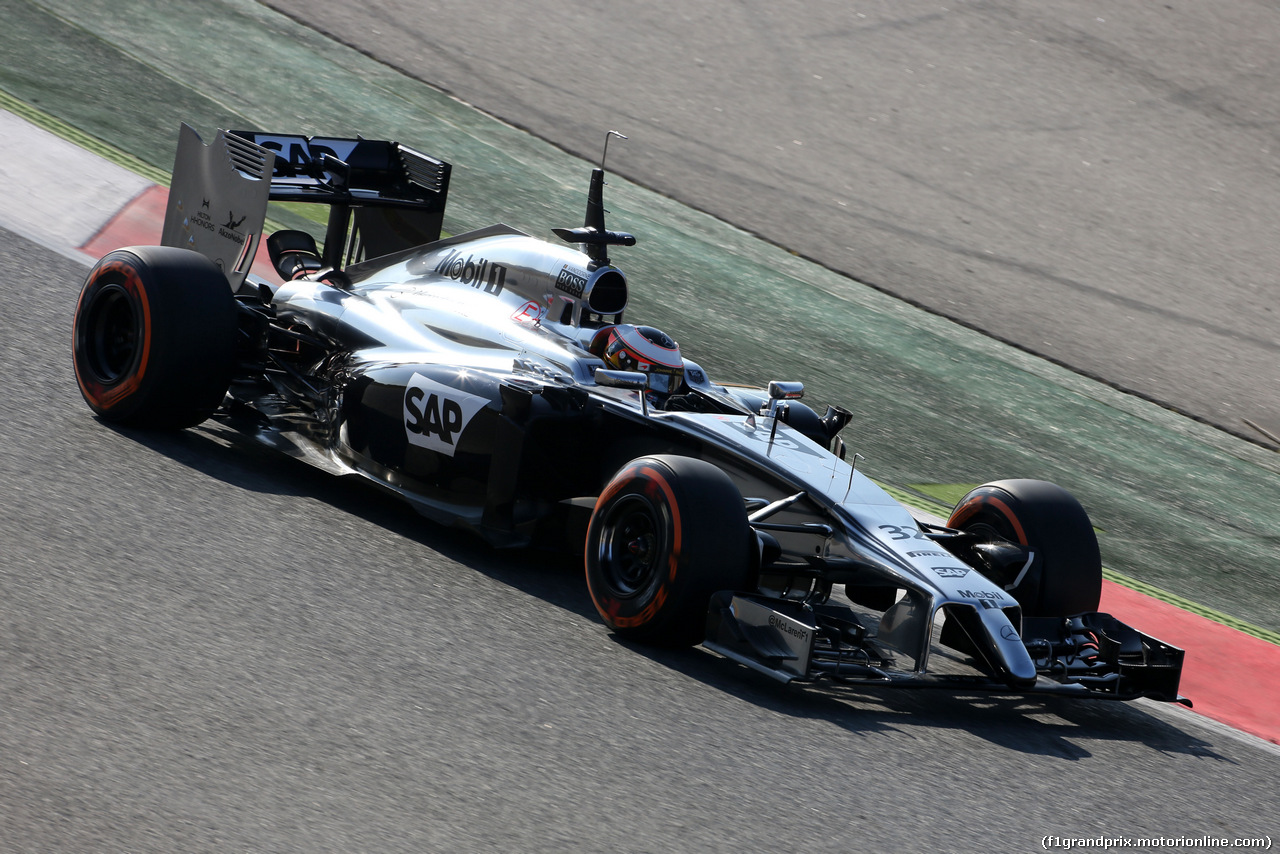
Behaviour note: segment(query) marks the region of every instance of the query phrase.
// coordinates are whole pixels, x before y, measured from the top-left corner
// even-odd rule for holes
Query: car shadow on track
[[[410,504],[358,477],[336,477],[283,454],[231,430],[210,426],[178,431],[151,431],[120,427],[100,420],[101,425],[193,470],[238,489],[261,494],[303,498],[318,501],[386,529],[388,533],[411,540],[443,556],[581,616],[597,619],[583,581],[580,557],[564,553],[533,549],[494,549],[473,533],[436,524],[414,511]]]
[[[1093,758],[1093,753],[1083,743],[1103,741],[1144,745],[1157,751],[1232,762],[1201,737],[1145,711],[1140,704],[1107,700],[1086,700],[1049,696],[1032,697],[981,692],[957,692],[944,689],[871,688],[824,683],[784,685],[703,649],[688,651],[657,650],[619,641],[635,651],[707,685],[781,715],[825,721],[859,736],[885,732],[909,733],[937,729],[961,730],[1007,750],[1073,761]]]
[[[656,649],[615,638],[619,646],[701,683],[776,714],[830,723],[856,736],[958,729],[1007,750],[1073,761],[1093,758],[1085,742],[1109,741],[1144,745],[1161,752],[1232,761],[1188,730],[1148,713],[1139,705],[1111,701],[954,692],[938,689],[873,689],[825,684],[785,686],[703,649],[679,650]],[[159,433],[103,425],[208,477],[251,492],[301,497],[319,501],[372,523],[513,588],[589,620],[605,632],[586,591],[579,556],[531,549],[494,550],[469,533],[431,524],[401,500],[368,485],[331,476],[245,438],[215,428]]]

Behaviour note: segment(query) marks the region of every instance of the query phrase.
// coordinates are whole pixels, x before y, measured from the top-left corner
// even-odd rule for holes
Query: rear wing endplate
[[[195,250],[212,260],[225,274],[233,291],[239,289],[249,271],[265,224],[271,176],[275,156],[271,151],[244,140],[228,136],[221,130],[211,145],[205,145],[193,127],[182,123],[161,239],[163,245]]]

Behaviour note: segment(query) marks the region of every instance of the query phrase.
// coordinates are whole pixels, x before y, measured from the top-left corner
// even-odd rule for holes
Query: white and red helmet
[[[639,371],[649,374],[651,391],[667,394],[679,391],[683,383],[684,365],[677,343],[667,334],[653,327],[621,324],[602,330],[597,336],[591,349],[599,355],[608,367],[618,370]]]

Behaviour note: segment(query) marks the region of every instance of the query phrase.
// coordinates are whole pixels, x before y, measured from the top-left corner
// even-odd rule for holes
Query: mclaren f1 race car
[[[852,416],[836,405],[819,412],[802,402],[803,384],[784,378],[756,388],[717,382],[660,330],[626,320],[629,281],[608,254],[636,239],[605,227],[603,164],[591,173],[583,226],[553,229],[554,242],[503,225],[442,237],[451,165],[396,142],[221,130],[210,144],[182,125],[161,244],[113,250],[89,271],[74,315],[74,367],[82,397],[104,421],[146,428],[186,429],[211,419],[210,428],[237,431],[329,472],[363,479],[398,494],[431,520],[469,529],[499,547],[563,541],[583,549],[587,587],[605,625],[622,638],[663,646],[698,645],[783,682],[823,680],[862,687],[907,687],[1177,701],[1183,652],[1098,611],[1101,583],[1100,549],[1085,510],[1067,491],[1041,480],[1005,480],[982,485],[961,499],[947,521],[912,513],[849,463],[840,433]],[[320,206],[315,230],[264,227],[272,201]],[[275,274],[254,275],[251,264],[263,239]]]

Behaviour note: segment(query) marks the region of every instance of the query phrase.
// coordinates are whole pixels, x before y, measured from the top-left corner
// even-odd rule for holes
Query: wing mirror
[[[789,400],[802,398],[804,394],[804,387],[802,382],[793,382],[771,381],[768,385],[768,393],[771,400]]]
[[[597,368],[594,373],[595,382],[601,386],[636,390],[640,392],[640,399],[644,415],[648,416],[647,392],[649,387],[649,375],[644,372],[615,370],[601,368]]]
[[[594,377],[597,384],[601,386],[648,391],[648,374],[641,372],[616,370],[597,368],[594,373]]]
[[[804,392],[803,382],[770,381],[767,388],[769,399],[761,408],[759,414],[765,417],[776,417],[780,408],[785,408],[785,404],[780,407],[781,401],[802,399]]]

